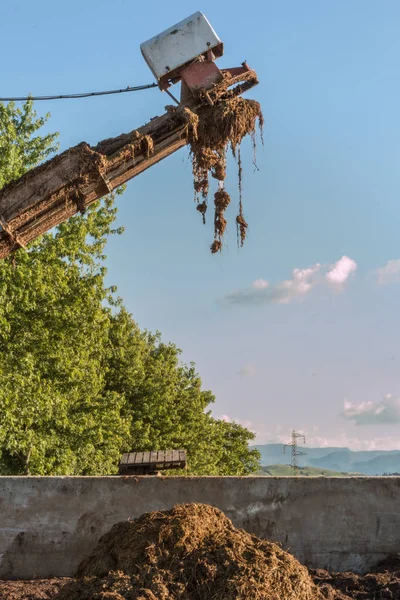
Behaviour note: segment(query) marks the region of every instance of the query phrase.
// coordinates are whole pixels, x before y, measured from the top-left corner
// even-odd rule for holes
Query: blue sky
[[[108,282],[115,284],[140,326],[159,331],[183,349],[185,361],[195,361],[206,387],[216,393],[215,415],[238,420],[257,431],[259,442],[285,440],[292,428],[305,430],[310,444],[338,444],[358,448],[400,448],[399,307],[400,253],[400,188],[399,51],[400,4],[397,0],[275,1],[255,0],[249,6],[237,1],[182,1],[141,3],[130,0],[33,1],[3,0],[0,6],[2,66],[1,95],[50,94],[110,89],[152,82],[152,76],[140,54],[139,44],[197,10],[204,11],[226,46],[220,67],[238,66],[245,59],[257,71],[261,84],[247,95],[261,101],[266,122],[264,148],[258,147],[258,172],[253,169],[250,142],[243,143],[244,211],[250,228],[245,248],[237,250],[234,220],[237,197],[236,165],[230,162],[227,186],[233,197],[225,246],[221,255],[211,256],[212,222],[203,227],[193,204],[191,167],[186,148],[132,181],[119,204],[118,223],[125,226],[125,234],[108,244]],[[39,112],[52,111],[48,129],[59,131],[62,150],[83,140],[90,143],[134,129],[164,111],[170,100],[156,89],[135,94],[37,104]],[[343,256],[350,258],[339,263],[337,281],[328,275]]]

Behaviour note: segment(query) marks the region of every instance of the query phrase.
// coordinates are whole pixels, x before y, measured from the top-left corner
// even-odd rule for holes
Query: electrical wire
[[[156,87],[159,86],[155,83],[144,85],[134,87],[128,86],[127,88],[114,90],[96,92],[92,92],[75,94],[64,95],[42,96],[13,97],[9,97],[1,98],[0,96],[0,101],[27,101],[31,100],[36,101],[45,100],[68,99],[76,99],[90,97],[107,95],[116,94],[139,91]]]

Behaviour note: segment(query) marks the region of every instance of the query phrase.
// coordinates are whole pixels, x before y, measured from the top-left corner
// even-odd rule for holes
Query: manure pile
[[[242,201],[242,168],[240,150],[241,142],[245,136],[250,135],[253,143],[254,161],[255,163],[256,137],[257,122],[261,133],[261,140],[264,121],[260,105],[257,101],[245,99],[238,96],[218,101],[214,106],[205,108],[196,115],[193,115],[191,134],[189,141],[193,167],[195,198],[197,202],[197,209],[201,214],[205,224],[208,205],[208,197],[210,182],[210,175],[218,181],[218,188],[214,195],[214,240],[210,247],[212,254],[222,250],[222,240],[227,224],[225,212],[231,200],[229,193],[225,190],[224,185],[226,177],[226,160],[227,150],[231,151],[238,164],[238,177],[239,199],[238,212],[236,218],[238,245],[243,246],[246,236],[248,224],[244,219]]]
[[[169,511],[146,513],[137,520],[118,523],[100,539],[92,554],[81,563],[76,574],[77,579],[65,586],[57,597],[58,600],[274,600],[321,600],[322,596],[305,568],[293,557],[275,544],[260,539],[234,527],[231,521],[217,508],[201,504],[177,505]]]
[[[100,539],[92,554],[82,561],[74,578],[23,581],[0,581],[0,600],[11,600],[400,600],[400,555],[389,557],[366,575],[350,573],[331,573],[321,570],[309,571],[277,545],[260,539],[234,527],[229,519],[218,509],[202,504],[177,505],[171,510],[144,514],[137,520],[118,523]]]

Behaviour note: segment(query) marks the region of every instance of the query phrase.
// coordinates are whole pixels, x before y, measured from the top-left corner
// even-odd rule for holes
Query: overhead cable
[[[106,95],[119,94],[123,93],[140,91],[153,88],[159,86],[155,83],[150,84],[138,86],[133,87],[129,86],[126,88],[121,89],[104,91],[96,92],[89,92],[73,94],[61,95],[35,96],[30,95],[26,97],[0,97],[0,101],[27,101],[31,100],[36,101],[41,101],[63,99],[75,99]]]

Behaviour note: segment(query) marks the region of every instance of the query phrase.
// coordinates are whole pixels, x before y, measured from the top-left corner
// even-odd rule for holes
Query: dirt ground
[[[54,599],[63,585],[71,581],[69,578],[60,578],[56,579],[50,579],[26,581],[0,581],[0,600],[50,600]]]
[[[90,555],[82,560],[75,574],[76,578],[62,578],[25,581],[0,581],[0,600],[212,600],[337,600],[400,600],[400,554],[389,557],[365,575],[350,573],[332,573],[322,570],[309,570],[293,556],[274,543],[258,538],[236,527],[218,508],[201,504],[182,504],[169,510],[146,513],[137,519],[117,523],[101,537]]]
[[[392,557],[380,565],[371,573],[364,575],[357,575],[351,572],[337,573],[331,573],[321,570],[311,571],[311,576],[322,592],[323,596],[328,600],[400,600],[400,559],[397,557]]]
[[[341,573],[329,574],[328,572],[319,570],[312,573],[314,580],[319,586],[324,596],[328,600],[400,600],[400,573],[378,576],[374,575],[358,576],[351,573]],[[60,589],[71,580],[67,578],[55,579],[28,581],[0,581],[0,600],[55,600]]]
[[[359,576],[352,573],[331,573],[321,570],[310,571],[315,583],[319,586],[324,597],[328,600],[400,600],[400,565],[399,570],[395,570]],[[72,579],[67,578],[61,579],[53,579],[29,581],[0,581],[0,600],[55,600],[59,590]]]

